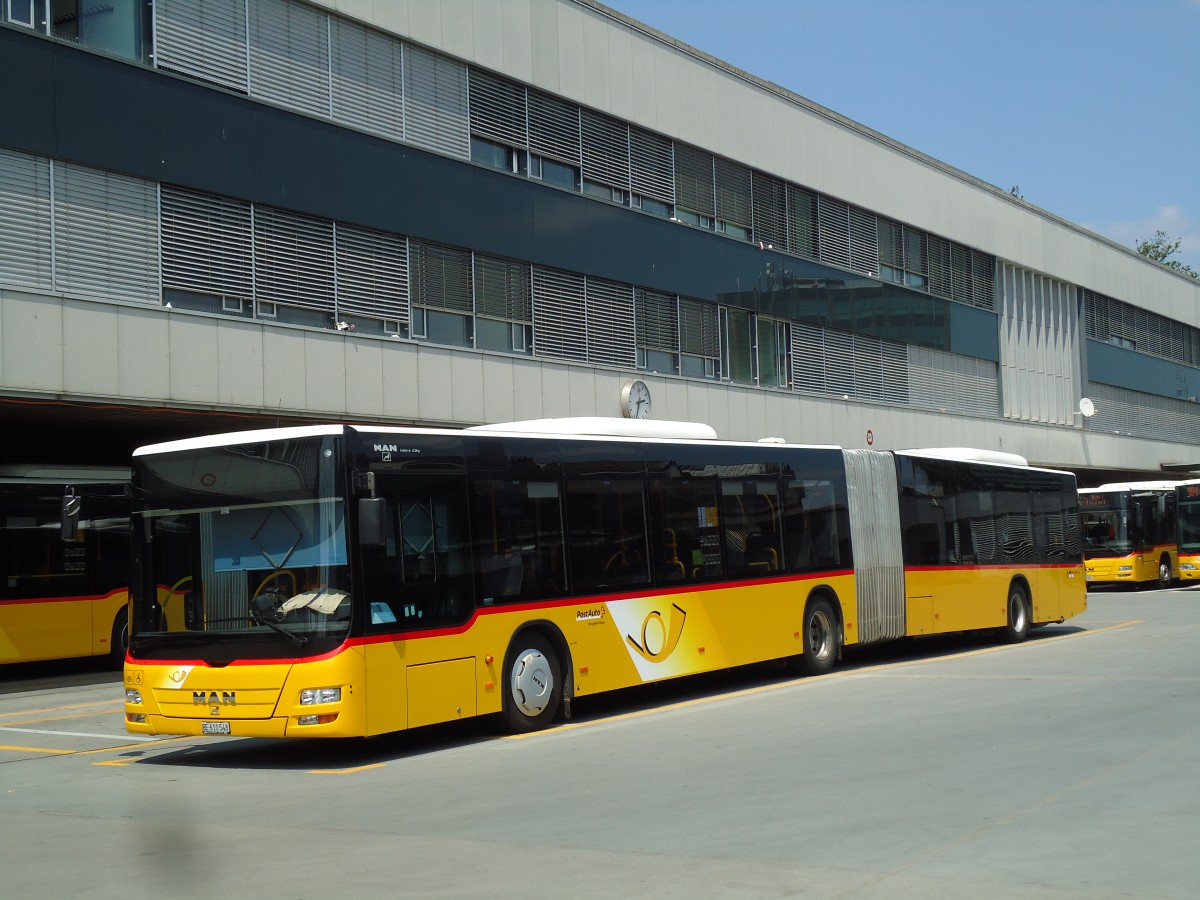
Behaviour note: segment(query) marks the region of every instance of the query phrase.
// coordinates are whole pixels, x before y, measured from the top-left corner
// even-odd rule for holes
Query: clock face
[[[639,380],[635,380],[626,383],[622,389],[623,413],[625,417],[637,419],[645,419],[649,418],[651,407],[651,398],[649,389],[645,383]]]

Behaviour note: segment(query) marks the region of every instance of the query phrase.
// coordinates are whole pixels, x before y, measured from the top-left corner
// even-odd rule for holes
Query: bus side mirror
[[[358,525],[359,545],[366,547],[381,547],[386,545],[386,532],[385,528],[386,514],[386,499],[378,497],[365,497],[358,500]]]
[[[67,486],[62,499],[61,516],[61,537],[63,541],[68,542],[76,540],[78,534],[81,505],[81,498],[74,493],[73,487]]]

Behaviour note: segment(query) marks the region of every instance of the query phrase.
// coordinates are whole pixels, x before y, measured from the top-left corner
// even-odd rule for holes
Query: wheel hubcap
[[[534,717],[542,713],[549,704],[554,687],[553,674],[548,660],[540,651],[529,649],[520,654],[513,665],[511,682],[513,699],[517,707],[527,716]]]
[[[815,659],[826,660],[832,652],[833,629],[832,624],[827,614],[823,611],[818,611],[811,616],[809,623],[809,644]]]
[[[1014,629],[1018,632],[1024,630],[1026,617],[1026,612],[1023,597],[1018,593],[1014,593],[1010,599],[1010,620]]]

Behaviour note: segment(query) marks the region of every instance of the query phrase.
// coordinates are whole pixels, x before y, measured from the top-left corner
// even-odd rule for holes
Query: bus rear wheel
[[[817,598],[809,601],[805,610],[802,635],[803,653],[798,661],[802,671],[810,675],[821,675],[830,672],[836,664],[840,645],[838,623],[831,604],[825,598]]]
[[[536,632],[526,632],[518,637],[510,648],[506,661],[502,716],[507,728],[514,733],[526,733],[546,727],[555,717],[561,704],[562,692],[561,667],[557,655],[544,637]]]
[[[1019,583],[1013,583],[1010,587],[1008,594],[1007,607],[1007,621],[1004,631],[1005,640],[1009,643],[1019,643],[1025,641],[1029,635],[1031,622],[1030,604],[1028,596],[1024,588]]]

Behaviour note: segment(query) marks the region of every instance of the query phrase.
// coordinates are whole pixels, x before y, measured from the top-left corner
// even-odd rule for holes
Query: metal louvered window
[[[1091,339],[1195,366],[1200,364],[1200,329],[1105,296],[1084,288],[1082,292],[1085,335]]]
[[[334,246],[332,221],[257,205],[253,216],[255,297],[257,301],[334,314]]]
[[[52,231],[50,165],[48,160],[0,148],[0,231],[3,235],[4,252],[0,254],[0,282],[49,289],[53,288]]]
[[[396,140],[403,139],[403,45],[399,41],[341,18],[332,16],[332,67],[333,117],[338,122]]]
[[[405,44],[403,57],[404,83],[405,139],[413,144],[464,159],[470,158],[468,125],[467,70],[465,65],[421,48]]]
[[[474,294],[475,314],[482,317],[527,324],[533,321],[531,267],[526,263],[475,253],[474,258]]]
[[[1087,423],[1088,429],[1103,433],[1118,432],[1122,434],[1147,437],[1157,440],[1195,444],[1200,443],[1200,405],[1189,398],[1181,399],[1150,394],[1096,382],[1087,382],[1086,395],[1095,400],[1096,413]]]
[[[164,289],[184,291],[216,297],[248,299],[253,297],[252,213],[250,203],[165,185],[161,189],[162,284]]]
[[[523,149],[528,145],[527,124],[526,91],[524,87],[515,83],[472,68],[469,72],[470,129],[473,134],[516,148]]]
[[[712,216],[715,212],[714,175],[714,159],[713,155],[697,148],[676,142],[674,146],[675,155],[676,199],[677,206],[701,215]]]
[[[633,323],[635,319],[632,286],[590,277],[585,279],[587,352],[587,361],[592,364],[634,368],[636,364],[636,347]]]
[[[746,238],[752,220],[751,205],[751,173],[749,168],[717,156],[714,160],[715,192],[715,208],[716,216],[727,224],[740,226],[745,232]]]
[[[719,309],[715,304],[686,298],[679,298],[679,342],[680,352],[689,355],[714,360],[720,359]]]
[[[586,180],[628,192],[630,185],[629,136],[628,124],[586,109],[581,111],[582,159],[582,176]]]
[[[679,373],[679,354],[678,299],[673,295],[636,288],[634,292],[635,325],[638,368],[655,372]]]
[[[972,278],[972,302],[975,306],[989,310],[994,309],[994,281],[995,257],[977,250],[971,250]]]
[[[274,101],[295,109],[322,116],[330,116],[330,76],[328,17],[326,13],[306,5],[280,0],[256,0],[250,4],[249,35],[250,55],[249,89],[252,96]]]
[[[950,242],[946,239],[929,234],[928,247],[929,288],[931,293],[944,298],[951,298],[953,294],[953,287]]]
[[[880,268],[880,256],[876,218],[875,214],[854,206],[849,206],[849,215],[850,268],[857,272],[870,275],[878,275]]]
[[[352,316],[383,320],[401,326],[409,321],[407,240],[401,236],[339,224],[336,228],[337,294],[337,316],[339,320]]]
[[[674,204],[674,157],[672,143],[670,139],[631,125],[629,129],[630,141],[630,167],[631,189],[636,193],[668,205]]]
[[[53,166],[54,249],[56,262],[55,289],[84,296],[113,298],[143,303],[160,303],[158,205],[157,186],[153,183],[96,169],[56,162]]]
[[[468,314],[472,313],[471,255],[470,251],[422,241],[410,240],[410,261],[411,301],[413,305],[429,309],[445,310],[450,312]]]
[[[530,88],[528,94],[528,112],[529,148],[531,152],[575,166],[580,166],[580,111],[578,107],[562,99]]]
[[[579,327],[584,309],[584,277],[580,275],[535,267],[533,271],[533,295],[534,355],[539,357],[583,361],[587,355],[587,337],[585,328]]]
[[[640,289],[635,289],[635,305],[637,344],[639,348],[675,353],[679,348],[678,301],[675,295]]]
[[[818,195],[818,246],[820,259],[845,269],[851,269],[849,221],[849,205],[824,195]]]
[[[753,215],[753,233],[756,240],[777,249],[783,250],[788,248],[787,233],[787,184],[783,180],[755,171],[752,173]]]
[[[877,225],[878,233],[879,259],[881,265],[896,270],[904,270],[904,250],[903,229],[900,224],[891,220],[879,216]]]
[[[246,0],[157,0],[154,4],[155,30],[155,62],[158,67],[244,92],[248,90],[247,55]]]
[[[815,259],[819,257],[818,234],[818,207],[817,196],[813,193],[793,185],[788,184],[788,250],[793,253]]]

